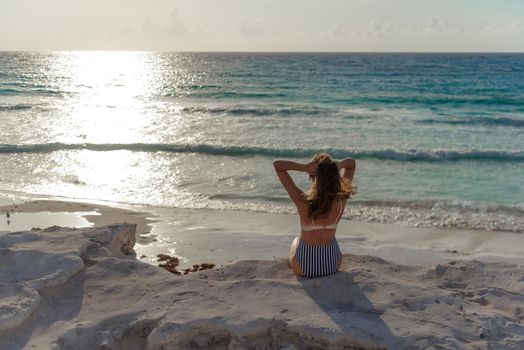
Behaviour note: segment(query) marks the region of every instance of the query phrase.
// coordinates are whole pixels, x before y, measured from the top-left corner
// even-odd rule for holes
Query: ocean
[[[358,189],[345,214],[348,219],[409,225],[495,230],[524,231],[524,54],[284,53],[179,53],[87,51],[83,52],[0,52],[0,191],[8,191],[166,207],[228,209],[283,213],[295,211],[274,173],[272,162],[276,157],[306,162],[317,152],[328,152],[338,159],[352,155],[357,161],[355,180]],[[308,190],[308,175],[297,173],[293,175],[301,189]]]

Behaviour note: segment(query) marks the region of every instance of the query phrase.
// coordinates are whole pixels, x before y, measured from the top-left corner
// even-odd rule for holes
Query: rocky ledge
[[[220,268],[176,276],[162,269],[134,259],[135,226],[128,223],[104,227],[78,230],[58,227],[14,233],[0,233],[0,349],[38,348],[81,349],[367,349],[477,348],[524,349],[524,274],[521,266],[504,263],[488,263],[460,260],[441,265],[416,267],[400,265],[370,256],[346,255],[341,271],[334,275],[317,279],[296,278],[288,268],[285,259],[273,261],[243,261]]]

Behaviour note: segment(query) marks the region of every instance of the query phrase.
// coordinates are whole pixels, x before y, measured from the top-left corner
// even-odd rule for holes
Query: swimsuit
[[[311,246],[301,239],[296,250],[296,260],[302,271],[305,277],[318,277],[333,274],[337,271],[341,256],[341,252],[338,243],[334,237],[328,244],[324,245]]]
[[[310,245],[301,239],[296,249],[296,260],[302,271],[305,277],[318,277],[332,274],[336,272],[341,258],[341,252],[337,241],[334,236],[333,238],[329,243],[322,245]],[[310,231],[322,229],[336,229],[344,208],[340,202],[340,212],[334,224],[326,225],[301,225],[303,231]]]

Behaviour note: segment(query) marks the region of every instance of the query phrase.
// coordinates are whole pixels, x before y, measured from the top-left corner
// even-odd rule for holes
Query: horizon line
[[[330,54],[330,53],[337,54],[349,53],[358,54],[440,54],[524,54],[524,51],[319,51],[308,51],[304,50],[296,51],[274,51],[270,50],[264,51],[256,51],[244,50],[232,51],[226,50],[222,51],[210,50],[181,50],[177,51],[171,50],[139,50],[117,49],[64,49],[42,50],[0,50],[0,52],[36,52],[41,53],[64,52],[137,52],[160,53],[227,53],[236,54],[240,53],[263,54],[297,54],[301,53],[306,54],[312,54],[321,53]]]

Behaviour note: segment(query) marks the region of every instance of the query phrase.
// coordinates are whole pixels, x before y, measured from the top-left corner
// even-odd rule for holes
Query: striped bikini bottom
[[[334,237],[328,244],[314,246],[307,244],[304,240],[300,239],[295,256],[298,264],[303,272],[305,277],[318,277],[333,274],[337,271],[341,256],[341,252],[337,241]]]

